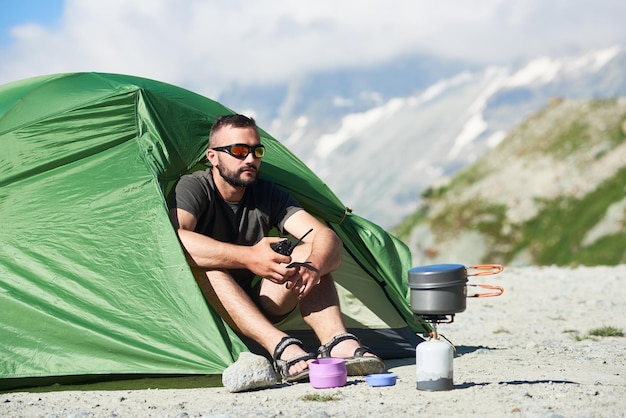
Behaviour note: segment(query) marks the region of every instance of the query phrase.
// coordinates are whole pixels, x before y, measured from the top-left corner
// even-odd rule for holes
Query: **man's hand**
[[[283,240],[283,238],[275,237],[266,237],[250,248],[250,256],[245,261],[247,268],[255,274],[271,281],[275,283],[282,284],[289,280],[297,271],[296,267],[288,265],[292,262],[292,257],[280,254],[271,249],[271,245],[275,244]]]
[[[319,270],[311,265],[311,263],[307,261],[308,262],[294,262],[288,265],[297,269],[296,273],[286,282],[286,287],[290,290],[297,294],[298,299],[302,299],[308,295],[312,291],[313,287],[318,285],[321,280],[321,276]]]

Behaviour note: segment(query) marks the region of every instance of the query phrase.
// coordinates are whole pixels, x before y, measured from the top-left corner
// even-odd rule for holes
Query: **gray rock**
[[[224,370],[222,377],[222,383],[225,388],[231,392],[239,392],[253,389],[264,388],[275,386],[278,382],[276,374],[270,362],[265,357],[247,352],[242,352],[237,361]]]

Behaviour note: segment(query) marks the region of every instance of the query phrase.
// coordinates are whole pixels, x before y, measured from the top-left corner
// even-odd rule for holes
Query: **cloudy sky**
[[[263,83],[289,80],[308,72],[346,66],[365,66],[403,54],[428,52],[475,61],[495,63],[550,54],[568,55],[591,49],[626,43],[626,1],[619,0],[270,0],[2,0],[0,7],[0,84],[42,74],[79,71],[117,72],[152,78],[178,85],[212,97],[230,83]]]

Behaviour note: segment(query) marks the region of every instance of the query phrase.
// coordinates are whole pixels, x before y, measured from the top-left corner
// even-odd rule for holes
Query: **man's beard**
[[[257,182],[258,172],[254,166],[249,166],[243,167],[236,171],[229,171],[219,164],[217,168],[220,175],[226,182],[235,187],[246,187]],[[252,168],[251,167],[255,169],[255,174],[253,178],[245,180],[241,178],[241,173],[246,169]]]

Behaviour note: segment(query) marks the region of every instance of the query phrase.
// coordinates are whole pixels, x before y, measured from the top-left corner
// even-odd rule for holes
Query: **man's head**
[[[244,187],[255,182],[258,176],[258,170],[265,150],[260,141],[260,136],[254,119],[238,114],[221,116],[215,120],[210,132],[207,156],[217,173],[229,184],[236,187]]]

